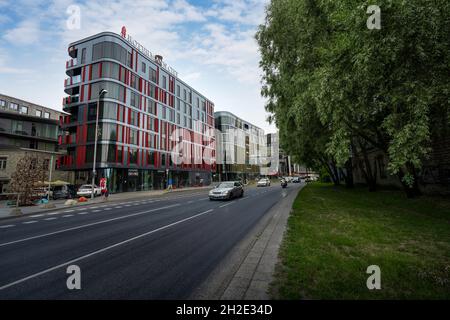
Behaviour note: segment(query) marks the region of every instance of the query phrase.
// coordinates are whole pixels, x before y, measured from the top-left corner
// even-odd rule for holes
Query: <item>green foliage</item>
[[[388,167],[392,175],[404,170],[409,185],[414,179],[413,171],[420,168],[430,152],[430,141],[436,135],[449,133],[450,123],[450,18],[450,2],[446,0],[426,1],[421,0],[401,1],[381,0],[376,3],[381,9],[381,30],[369,30],[366,26],[368,15],[365,11],[372,1],[350,0],[335,1],[319,0],[272,0],[268,7],[265,24],[261,25],[256,36],[261,52],[260,65],[263,71],[263,82],[262,95],[268,98],[267,109],[280,130],[281,142],[286,151],[309,163],[320,163],[324,158],[334,160],[341,166],[348,160],[352,138],[357,137],[385,152],[389,159]]]

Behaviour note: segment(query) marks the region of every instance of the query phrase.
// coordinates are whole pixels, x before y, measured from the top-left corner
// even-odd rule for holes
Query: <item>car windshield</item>
[[[90,185],[83,185],[79,188],[82,189],[90,189],[93,187]]]
[[[224,183],[220,183],[217,187],[218,188],[232,188],[234,187],[234,183],[232,182],[222,182]]]

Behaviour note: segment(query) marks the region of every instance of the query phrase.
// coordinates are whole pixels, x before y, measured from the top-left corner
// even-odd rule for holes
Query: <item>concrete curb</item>
[[[192,191],[207,190],[213,188],[208,186],[208,187],[177,189],[171,190],[173,191],[161,190],[161,191],[151,195],[145,194],[140,195],[135,193],[122,193],[119,195],[125,194],[129,195],[129,197],[117,199],[110,199],[103,201],[99,200],[94,202],[79,203],[75,205],[68,205],[63,207],[48,209],[38,207],[36,211],[28,213],[20,214],[11,214],[7,216],[0,217],[0,221],[25,217],[38,214],[45,213],[55,212],[61,210],[66,210],[72,208],[78,208],[84,206],[92,206],[107,203],[111,203],[120,202],[126,200],[145,198],[152,197],[156,197],[166,195],[171,193]],[[11,207],[11,211],[16,208]]]
[[[297,190],[289,193],[284,200],[277,203],[270,210],[261,220],[255,228],[233,249],[219,266],[200,287],[196,289],[190,299],[238,300],[265,300],[270,299],[268,292],[269,286],[272,281],[276,263],[278,262],[278,254],[279,250],[287,224],[288,218],[292,209],[292,204],[303,186]]]

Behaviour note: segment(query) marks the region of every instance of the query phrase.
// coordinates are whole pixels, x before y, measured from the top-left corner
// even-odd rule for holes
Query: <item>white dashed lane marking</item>
[[[50,221],[58,219],[55,217],[49,217],[51,218],[46,218],[43,220]]]
[[[68,215],[61,216],[64,218],[73,217],[73,215],[72,214],[68,214]]]
[[[80,212],[78,214],[80,215],[84,215],[90,213],[88,212]]]
[[[44,216],[44,214],[38,214],[34,215],[32,215],[29,217],[35,218]]]
[[[22,223],[24,224],[31,224],[39,222],[35,220],[31,220],[33,221],[28,221]]]
[[[14,225],[2,225],[4,226],[0,226],[0,229],[8,228],[16,226]]]

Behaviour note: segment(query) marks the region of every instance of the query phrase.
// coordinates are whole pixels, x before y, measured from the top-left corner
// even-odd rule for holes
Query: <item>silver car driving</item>
[[[221,182],[216,188],[212,189],[209,193],[209,199],[212,200],[229,200],[233,198],[239,197],[243,197],[244,193],[243,185],[238,181],[229,181],[225,182]]]

